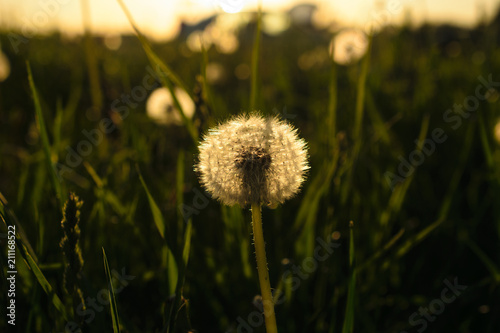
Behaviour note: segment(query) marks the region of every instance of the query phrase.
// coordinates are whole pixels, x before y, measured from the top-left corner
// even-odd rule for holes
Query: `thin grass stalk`
[[[103,106],[103,97],[100,85],[99,72],[98,70],[97,59],[95,52],[95,47],[92,39],[90,13],[90,6],[88,0],[80,0],[83,24],[84,28],[84,37],[85,57],[86,59],[90,85],[90,90],[93,107],[91,111],[92,112],[92,116],[98,118]]]
[[[344,205],[349,196],[352,185],[352,179],[354,170],[354,166],[359,155],[362,143],[362,135],[361,131],[364,115],[366,84],[370,61],[370,57],[372,40],[372,35],[369,38],[367,51],[362,61],[360,75],[358,81],[354,123],[352,139],[354,143],[351,155],[350,163],[351,167],[349,169],[341,197],[341,201]]]
[[[353,221],[350,221],[349,225],[350,233],[349,260],[349,264],[351,273],[349,280],[347,300],[344,322],[342,330],[342,333],[352,333],[354,328],[355,308],[355,297],[356,277],[357,273],[355,259],[354,230],[353,232],[354,225]]]
[[[334,48],[334,43],[332,43],[331,56],[330,60],[331,64],[330,74],[329,95],[328,113],[329,117],[329,133],[328,137],[330,138],[329,143],[330,154],[333,154],[332,150],[333,150],[336,144],[337,118],[337,113],[336,115],[337,107],[337,67],[335,61],[333,60]]]

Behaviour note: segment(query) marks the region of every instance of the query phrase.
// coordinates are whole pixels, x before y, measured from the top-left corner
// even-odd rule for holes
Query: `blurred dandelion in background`
[[[500,146],[500,119],[498,119],[494,128],[494,135],[495,139]]]
[[[363,57],[367,50],[368,46],[368,39],[366,35],[362,30],[356,29],[347,29],[341,31],[335,35],[330,45],[330,53],[332,53],[332,47],[333,49],[333,59],[337,64],[344,65],[349,65],[356,62]]]
[[[0,51],[0,82],[2,82],[6,80],[9,77],[11,69],[9,60],[8,59],[5,54]]]
[[[275,12],[273,13],[267,13],[263,15],[262,20],[262,29],[266,34],[271,35],[278,35],[282,33],[287,30],[290,26],[290,20],[289,16],[284,13]]]
[[[146,107],[147,115],[158,123],[168,125],[182,125],[182,118],[179,111],[175,106],[171,93],[167,88],[162,87],[153,91],[147,100]],[[187,118],[192,118],[195,110],[195,105],[190,96],[183,90],[177,87],[173,90]]]

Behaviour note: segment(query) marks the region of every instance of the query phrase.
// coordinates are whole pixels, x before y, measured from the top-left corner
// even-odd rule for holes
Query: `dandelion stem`
[[[265,249],[265,244],[263,236],[261,213],[261,207],[260,203],[252,203],[251,207],[252,213],[252,217],[253,233],[259,279],[261,290],[264,312],[266,328],[266,333],[277,333],[276,321],[270,284]]]

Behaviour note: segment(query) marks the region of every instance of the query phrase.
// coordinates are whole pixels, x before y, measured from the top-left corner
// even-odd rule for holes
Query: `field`
[[[235,115],[255,110],[290,122],[307,143],[310,168],[299,195],[274,208],[263,207],[262,217],[271,285],[277,302],[275,310],[279,332],[412,332],[499,332],[500,321],[500,18],[480,22],[472,29],[443,25],[381,27],[365,40],[366,51],[359,59],[343,65],[332,60],[330,43],[338,32],[293,19],[285,32],[271,33],[260,26],[267,14],[250,13],[246,22],[225,35],[214,18],[196,26],[184,26],[177,39],[163,43],[149,41],[141,34],[109,37],[87,35],[71,38],[61,33],[26,37],[19,31],[0,31],[1,50],[10,61],[10,74],[0,85],[0,188],[1,332],[266,332],[259,302],[260,289],[252,240],[251,210],[247,207],[224,206],[203,189],[194,166],[198,160],[198,143],[211,127]],[[171,102],[170,111],[184,110],[176,123],[155,119],[146,112],[147,98],[159,86],[183,91],[194,106],[192,118],[179,95]],[[196,31],[206,30],[201,43]],[[215,36],[229,38],[218,44]]]

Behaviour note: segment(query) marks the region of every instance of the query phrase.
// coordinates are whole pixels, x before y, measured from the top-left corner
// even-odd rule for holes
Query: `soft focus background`
[[[0,311],[0,330],[11,332],[160,332],[265,332],[259,310],[259,287],[251,237],[250,212],[247,208],[222,206],[201,189],[192,165],[196,162],[198,138],[212,126],[232,115],[254,110],[290,121],[309,144],[311,169],[300,195],[275,209],[263,208],[264,233],[272,286],[285,297],[276,308],[279,332],[499,332],[500,324],[500,24],[497,1],[429,1],[411,0],[377,1],[262,1],[261,17],[256,1],[125,1],[130,17],[117,1],[52,0],[24,1],[3,0],[0,5],[0,213],[1,309],[7,305],[7,225],[17,225],[16,326],[8,325],[5,311]],[[84,262],[78,284],[88,310],[84,310],[76,293],[64,290],[65,263],[61,249],[63,205],[72,191],[84,202],[80,210],[80,247]],[[335,250],[320,261],[315,246],[334,243]],[[107,278],[112,277],[116,302],[109,304]],[[111,273],[105,271],[104,248]],[[463,286],[450,292],[450,284]]]

